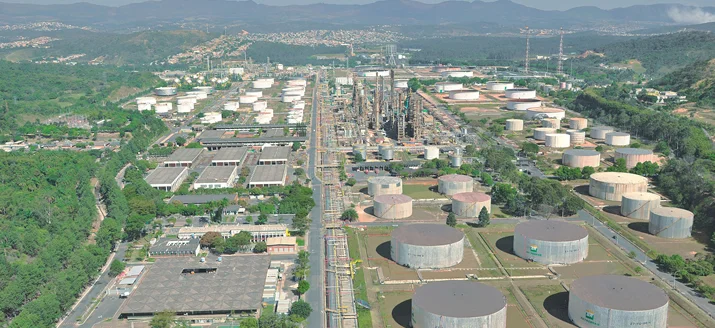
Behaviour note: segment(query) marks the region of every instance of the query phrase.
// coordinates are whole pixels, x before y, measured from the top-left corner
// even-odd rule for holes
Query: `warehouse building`
[[[158,167],[148,175],[145,180],[150,186],[158,190],[172,192],[176,191],[187,177],[188,175],[188,168],[184,167]]]
[[[179,148],[171,155],[170,155],[168,159],[164,161],[164,167],[192,167],[197,161],[203,150],[202,148]]]
[[[267,249],[268,254],[295,254],[297,251],[296,241],[296,237],[271,237],[266,239]]]
[[[285,224],[274,224],[258,225],[241,224],[237,225],[219,225],[199,227],[183,227],[179,229],[178,238],[183,239],[199,238],[208,232],[219,232],[224,238],[228,238],[243,231],[251,232],[253,242],[265,241],[269,238],[280,237],[286,237],[288,234],[288,226]]]
[[[248,187],[251,188],[261,187],[278,186],[284,186],[287,175],[287,165],[259,165],[254,168],[249,180]]]
[[[287,147],[265,147],[262,151],[260,158],[258,162],[259,165],[276,165],[287,164],[290,154],[291,149]]]
[[[237,175],[237,167],[233,166],[223,167],[216,167],[210,166],[205,168],[201,175],[196,180],[193,185],[194,189],[199,189],[203,188],[207,189],[230,188],[234,186]]]
[[[244,159],[247,152],[247,148],[243,147],[238,148],[223,148],[218,150],[215,155],[211,162],[211,166],[239,166]]]
[[[148,254],[153,257],[187,256],[198,256],[200,249],[200,240],[196,237],[191,239],[180,240],[170,239],[162,239],[153,244],[150,248]]]
[[[257,316],[262,308],[262,296],[270,261],[270,255],[241,255],[203,261],[193,258],[158,258],[144,275],[136,289],[120,309],[120,317],[129,319],[148,318],[159,312],[170,310],[185,319],[204,323],[223,322],[227,315]]]

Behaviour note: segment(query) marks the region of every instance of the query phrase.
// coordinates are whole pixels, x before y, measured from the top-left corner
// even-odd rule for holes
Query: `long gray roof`
[[[543,241],[563,242],[568,241],[580,240],[587,237],[588,233],[586,229],[579,225],[563,221],[553,220],[531,220],[517,224],[515,230],[515,236],[518,235],[527,237],[533,239]]]
[[[288,147],[265,147],[262,151],[260,158],[261,161],[270,160],[280,160],[284,159],[287,160],[290,154],[291,149]]]
[[[197,258],[160,258],[150,267],[137,288],[126,302],[120,312],[126,315],[155,313],[166,310],[170,310],[178,312],[217,311],[227,312],[234,311],[256,310],[260,308],[266,275],[270,262],[270,255],[243,255],[237,256],[222,257],[222,262],[210,259],[203,263]],[[217,268],[214,273],[181,273],[186,269],[206,269]]]
[[[582,300],[601,307],[626,311],[641,311],[659,308],[668,304],[668,297],[662,289],[647,282],[634,278],[624,276],[612,275],[597,275],[595,276],[588,276],[575,280],[570,287],[570,292]]]
[[[507,304],[506,298],[498,289],[481,283],[468,281],[443,281],[439,282],[434,282],[418,287],[413,294],[412,304],[430,313],[453,318],[464,318],[485,316],[493,314],[505,308]]]
[[[148,175],[144,180],[150,185],[167,185],[172,184],[185,170],[189,170],[185,167],[158,167]]]
[[[243,161],[245,156],[247,152],[247,147],[240,147],[236,148],[222,148],[216,152],[215,156],[213,157],[212,161]]]
[[[403,225],[395,229],[392,233],[392,239],[406,244],[422,246],[434,246],[451,244],[463,239],[465,234],[461,231],[443,224],[411,224],[409,225]]]
[[[195,160],[199,156],[203,150],[203,148],[178,148],[174,153],[170,155],[166,162],[191,162]]]
[[[281,164],[283,165],[259,165],[254,167],[253,171],[249,180],[251,184],[257,184],[269,182],[285,181],[287,169],[287,165]]]
[[[207,166],[204,170],[194,183],[196,184],[209,183],[230,183],[229,178],[234,174],[238,167],[232,166]]]

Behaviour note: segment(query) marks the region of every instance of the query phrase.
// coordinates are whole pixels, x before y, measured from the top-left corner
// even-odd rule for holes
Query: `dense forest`
[[[701,60],[693,63],[683,68],[670,73],[658,80],[649,85],[662,90],[667,90],[676,91],[687,96],[689,101],[693,101],[702,106],[715,106],[715,59]],[[715,53],[710,55],[715,58]]]

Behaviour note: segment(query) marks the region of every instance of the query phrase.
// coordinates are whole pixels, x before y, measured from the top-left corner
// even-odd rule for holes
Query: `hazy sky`
[[[671,3],[675,3],[705,6],[715,6],[715,0],[511,0],[514,2],[541,9],[552,10],[562,10],[582,6],[595,6],[606,9],[642,4]],[[0,2],[30,3],[47,4],[86,2],[105,5],[117,6],[134,2],[142,2],[147,0],[0,0]],[[375,0],[254,0],[255,2],[276,5],[302,4],[319,3],[317,2],[340,4],[361,4],[375,2]],[[426,3],[438,3],[444,0],[417,0]]]

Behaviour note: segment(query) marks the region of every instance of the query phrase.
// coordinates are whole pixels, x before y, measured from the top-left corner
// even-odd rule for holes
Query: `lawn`
[[[414,199],[426,199],[445,198],[444,196],[434,191],[430,190],[430,187],[436,187],[436,182],[434,186],[419,184],[403,184],[403,194],[411,197]]]

